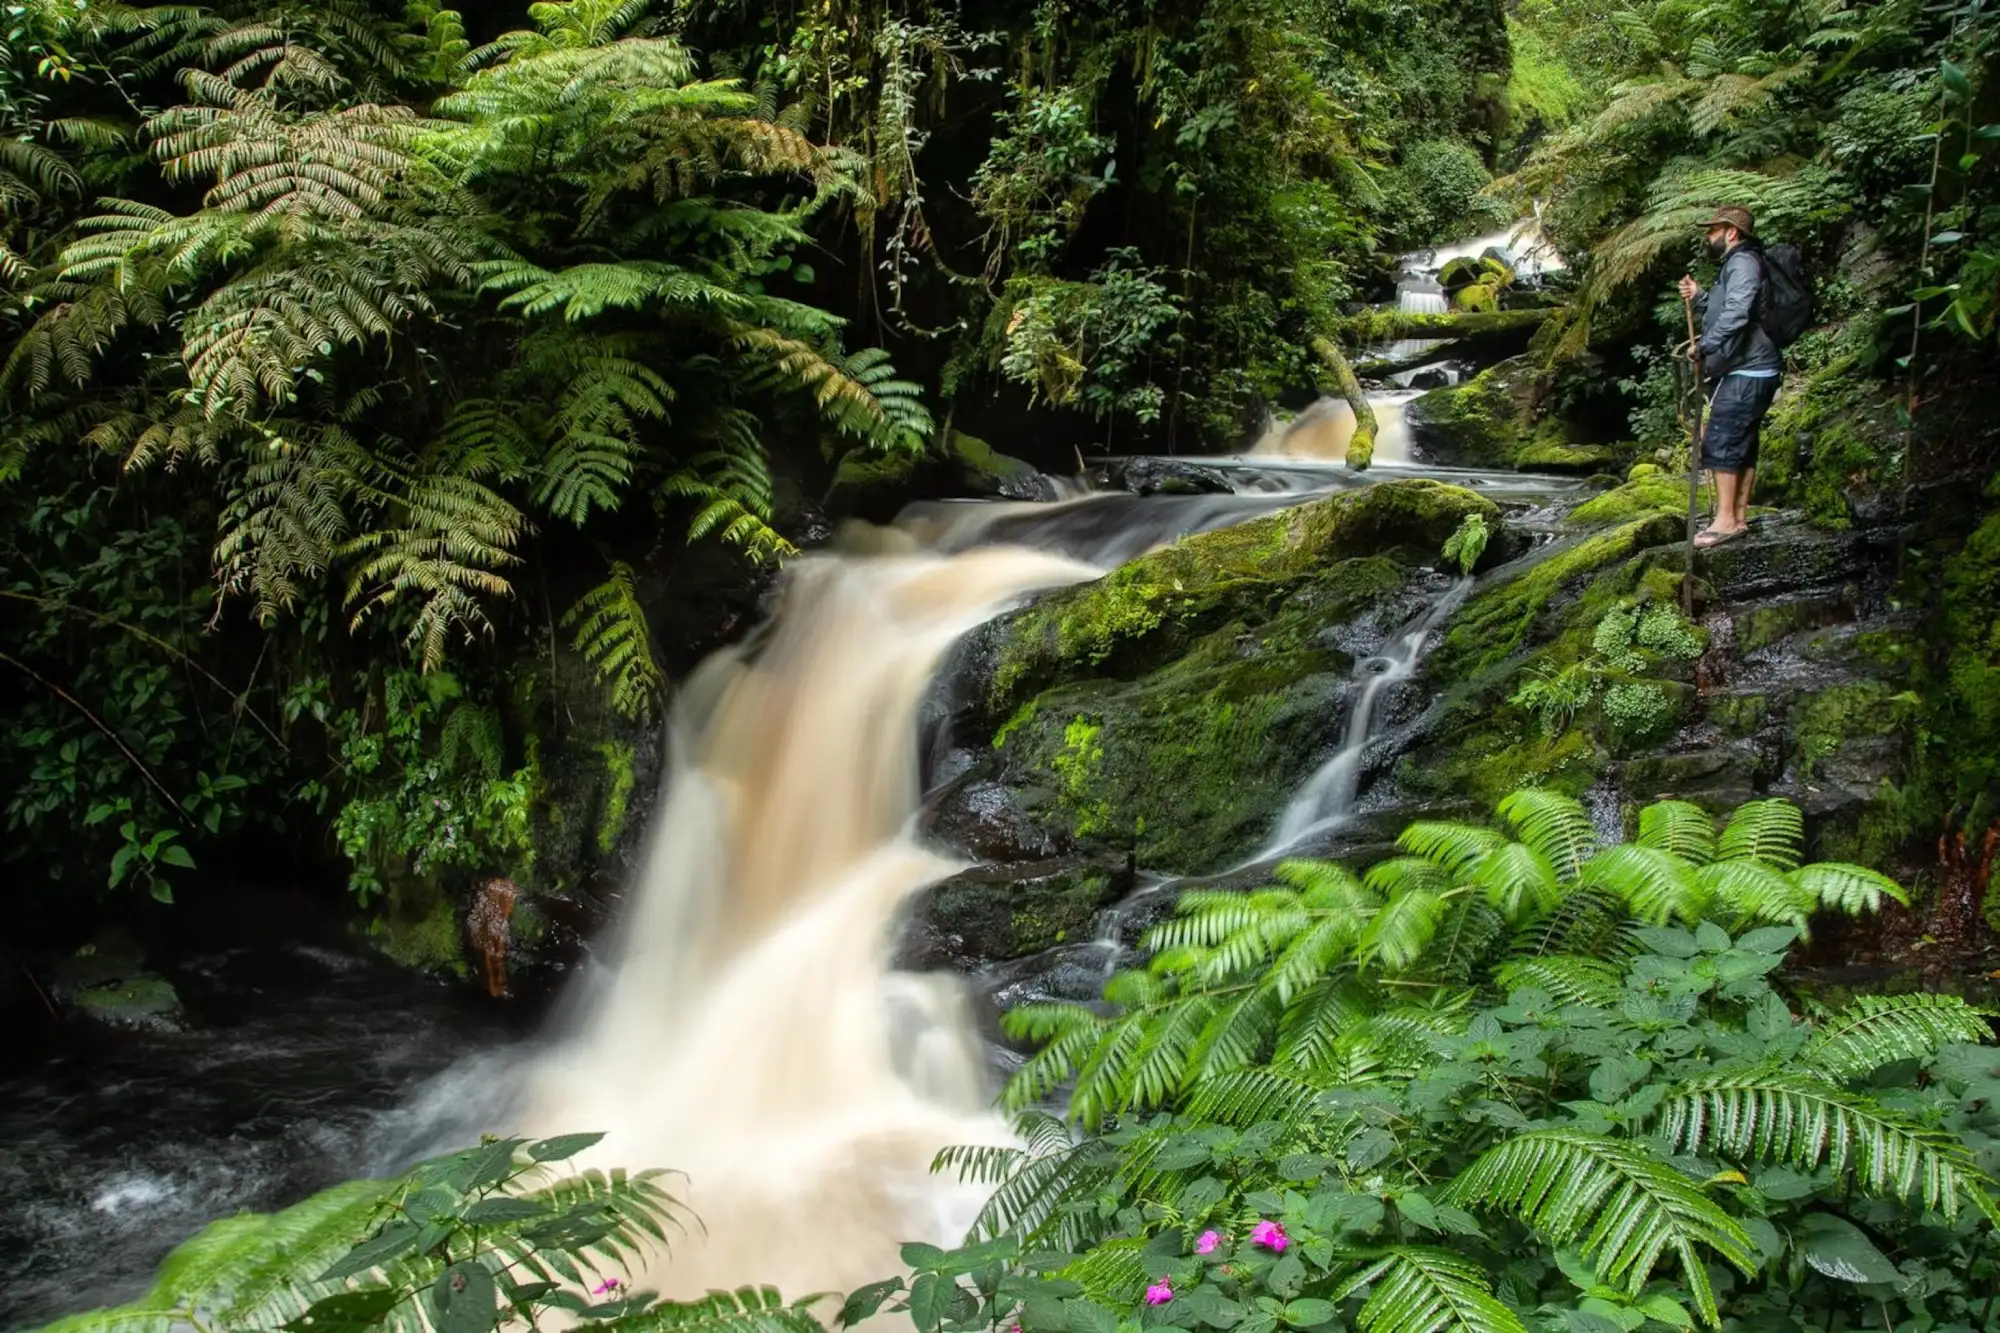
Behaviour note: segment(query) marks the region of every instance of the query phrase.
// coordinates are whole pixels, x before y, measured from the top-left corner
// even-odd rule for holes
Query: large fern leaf
[[[1989,1010],[1975,1008],[1956,996],[1916,992],[1902,995],[1858,995],[1847,1007],[1820,1020],[1798,1057],[1800,1063],[1834,1079],[1855,1078],[1894,1061],[1927,1057],[1951,1042],[1982,1043],[1992,1039],[1992,1016]]]
[[[1953,1217],[1965,1202],[2000,1222],[1991,1182],[1978,1171],[1964,1145],[1956,1138],[1927,1129],[1866,1099],[1810,1076],[1779,1071],[1725,1073],[1692,1081],[1669,1095],[1661,1105],[1662,1133],[1678,1151],[1719,1153],[1740,1161],[1756,1161],[1852,1174],[1857,1188],[1882,1197],[1906,1199]]]
[[[1523,841],[1542,855],[1563,882],[1572,881],[1579,875],[1594,846],[1596,837],[1588,815],[1579,801],[1559,793],[1531,788],[1512,793],[1497,805],[1498,813],[1516,827]]]
[[[615,710],[635,721],[649,722],[655,714],[666,682],[652,652],[650,627],[637,596],[636,579],[629,565],[613,560],[607,580],[584,594],[563,617],[564,626],[576,625],[574,646],[590,663]]]
[[[1527,1333],[1518,1316],[1493,1295],[1486,1272],[1480,1266],[1450,1251],[1429,1247],[1399,1246],[1385,1252],[1343,1283],[1332,1295],[1337,1302],[1367,1289],[1369,1293],[1356,1321],[1363,1333]]]
[[[1711,1251],[1748,1275],[1758,1270],[1757,1250],[1749,1235],[1685,1176],[1633,1143],[1559,1128],[1522,1133],[1490,1149],[1449,1183],[1443,1197],[1460,1205],[1496,1208],[1514,1215],[1558,1245],[1575,1244],[1596,1263],[1599,1273],[1636,1296],[1663,1257],[1670,1253],[1679,1261],[1681,1277],[1703,1318],[1712,1325],[1720,1320],[1702,1251]]]

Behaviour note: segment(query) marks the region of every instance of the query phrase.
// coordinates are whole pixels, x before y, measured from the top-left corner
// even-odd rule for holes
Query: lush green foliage
[[[773,1291],[747,1289],[688,1303],[661,1302],[622,1277],[642,1254],[667,1246],[688,1215],[659,1184],[660,1172],[559,1174],[557,1168],[603,1136],[578,1134],[540,1140],[500,1139],[424,1163],[397,1177],[341,1185],[274,1215],[243,1214],[214,1223],[168,1256],[150,1293],[129,1305],[77,1315],[50,1326],[50,1333],[135,1333],[191,1326],[196,1328],[487,1333],[496,1328],[533,1328],[552,1320],[610,1330],[702,1329],[710,1333],[817,1333],[821,1326],[803,1305],[785,1303]]]
[[[1025,1333],[1103,1333],[1127,1327],[1250,1329],[1358,1327],[1368,1333],[1676,1328],[1996,1327],[2000,1058],[1987,1014],[1950,995],[1862,996],[1836,1008],[1785,996],[1778,972],[1813,911],[1859,912],[1901,892],[1871,871],[1798,862],[1799,814],[1777,801],[1744,806],[1720,827],[1694,806],[1665,801],[1640,811],[1635,840],[1602,848],[1575,803],[1528,790],[1501,807],[1519,840],[1465,824],[1412,824],[1396,857],[1359,877],[1328,863],[1287,863],[1276,886],[1247,895],[1190,893],[1148,940],[1152,961],[1106,985],[1107,1015],[1086,1006],[1034,1006],[1011,1015],[1013,1028],[1043,1043],[1008,1091],[1019,1106],[1064,1088],[1081,1136],[1045,1112],[1026,1112],[1020,1149],[952,1150],[939,1162],[998,1186],[968,1250],[907,1254],[918,1276],[862,1294],[871,1302],[895,1295],[925,1333],[969,1329],[1010,1307]],[[957,1273],[974,1280],[959,1294],[935,1284]]]

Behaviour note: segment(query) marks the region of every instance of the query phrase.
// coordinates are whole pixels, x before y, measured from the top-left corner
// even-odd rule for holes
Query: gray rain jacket
[[[1757,300],[1764,282],[1763,260],[1750,243],[1741,244],[1725,257],[1713,289],[1697,295],[1695,304],[1703,319],[1698,343],[1704,379],[1716,380],[1735,370],[1782,370],[1782,355],[1756,318]]]

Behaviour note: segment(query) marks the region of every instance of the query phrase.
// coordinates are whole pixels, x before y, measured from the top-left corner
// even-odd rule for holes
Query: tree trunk
[[[1330,339],[1316,336],[1311,341],[1312,350],[1332,374],[1340,390],[1352,409],[1356,425],[1347,449],[1345,461],[1349,468],[1357,471],[1364,470],[1370,465],[1377,431],[1377,421],[1353,369],[1337,344]]]

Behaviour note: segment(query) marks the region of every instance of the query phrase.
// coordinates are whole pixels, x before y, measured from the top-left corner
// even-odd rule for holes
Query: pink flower
[[[1280,1224],[1266,1220],[1257,1222],[1250,1233],[1253,1244],[1261,1245],[1277,1253],[1282,1253],[1288,1246],[1289,1240]]]
[[[1148,1305],[1157,1306],[1166,1304],[1174,1298],[1174,1293],[1168,1280],[1164,1277],[1146,1289],[1145,1300]]]
[[[1211,1253],[1219,1246],[1221,1239],[1220,1233],[1212,1229],[1203,1232],[1197,1241],[1194,1252],[1198,1255],[1206,1255]]]
[[[596,1295],[604,1295],[612,1292],[620,1286],[619,1279],[613,1277],[606,1279],[603,1283],[592,1289],[591,1294]]]

